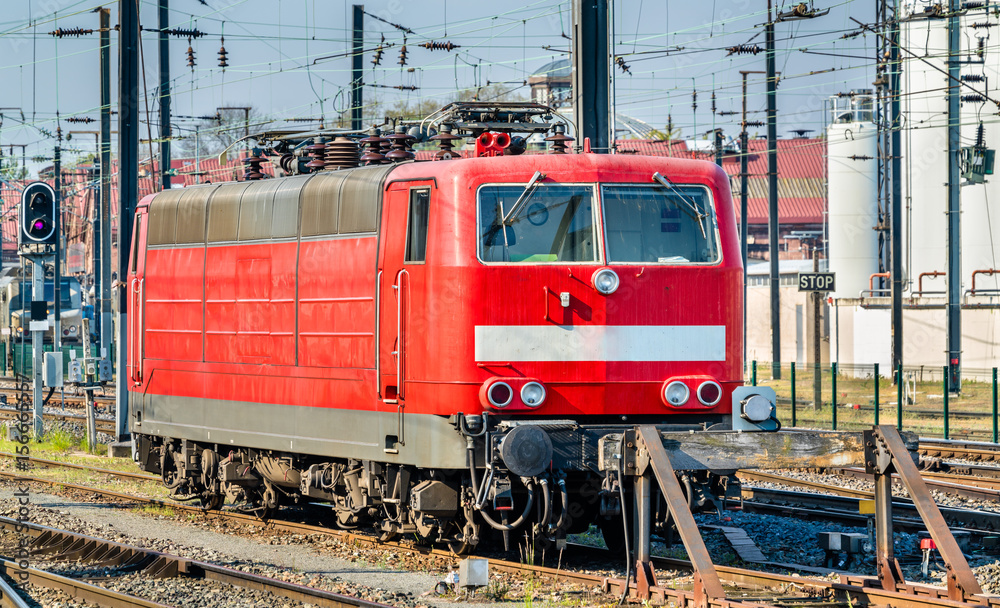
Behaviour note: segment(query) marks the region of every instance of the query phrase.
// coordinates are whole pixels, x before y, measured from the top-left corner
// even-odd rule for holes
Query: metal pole
[[[32,344],[33,366],[32,372],[33,384],[34,431],[36,441],[41,441],[44,434],[43,417],[43,404],[42,367],[44,331],[32,331]],[[44,269],[43,258],[40,254],[31,258],[33,268],[32,297],[33,301],[45,301],[44,286]],[[28,315],[28,326],[25,328],[25,312],[30,312],[30,308],[22,311],[22,333],[30,327],[30,315]]]
[[[835,362],[831,364],[831,400],[832,422],[832,430],[837,430],[837,363]]]
[[[777,137],[776,118],[776,103],[775,28],[772,12],[772,0],[768,0],[768,11],[766,29],[767,138],[768,166],[769,222],[770,299],[772,340],[772,379],[780,379],[781,374],[780,365],[781,360],[780,349],[780,285],[778,239],[779,224],[778,219],[777,165],[776,142]]]
[[[651,514],[651,478],[649,472],[643,475],[634,477],[634,484],[635,518],[633,527],[634,537],[635,556],[633,561],[640,563],[650,562]]]
[[[608,0],[573,0],[572,71],[573,111],[576,128],[577,145],[582,145],[585,137],[590,139],[592,149],[597,152],[610,152],[610,135],[609,46]]]
[[[364,25],[364,6],[356,3],[353,7],[353,35],[352,68],[351,115],[351,128],[356,131],[363,129],[362,118],[363,92],[363,47]]]
[[[755,359],[752,363],[751,386],[757,386],[757,362]]]
[[[796,380],[796,364],[794,361],[790,363],[790,378],[791,400],[791,426],[793,427],[797,426],[796,411],[796,388],[795,384]]]
[[[998,443],[998,368],[994,367],[992,371],[992,439],[993,443]]]
[[[949,85],[947,93],[948,105],[948,211],[947,215],[948,239],[947,270],[948,312],[947,331],[950,390],[959,393],[961,387],[961,269],[960,232],[960,188],[959,157],[961,149],[960,134],[959,82],[960,76],[960,41],[959,0],[949,0],[948,35],[948,65]]]
[[[879,385],[880,376],[879,371],[879,364],[874,362],[874,425],[877,426],[879,425],[880,386]]]
[[[119,43],[120,54],[119,115],[119,159],[120,171],[119,188],[118,275],[120,281],[124,281],[127,275],[134,214],[138,195],[139,79],[139,3],[135,1],[120,2]],[[126,289],[118,289],[116,293],[118,297],[116,369],[116,434],[119,442],[129,437],[128,425],[127,356],[127,307],[128,295]]]
[[[54,249],[53,273],[54,281],[54,302],[53,347],[54,351],[61,354],[61,270],[60,266],[62,239],[61,217],[62,213],[61,204],[61,147],[57,141],[54,151],[54,190],[55,196],[54,205],[55,213],[53,219],[53,226],[56,237],[56,243]]]
[[[900,85],[899,20],[893,18],[891,30],[889,83],[891,100],[890,106],[891,134],[891,210],[890,214],[891,230],[891,322],[893,367],[901,368],[903,364],[903,328],[902,295],[904,287],[903,278],[902,189],[901,159],[902,155],[901,134]]]
[[[901,431],[903,426],[903,402],[904,396],[903,373],[903,368],[901,364],[896,368],[897,398],[897,430]]]
[[[715,146],[714,155],[715,153],[714,162],[721,168],[723,164],[723,135],[721,129],[714,129],[714,148]]]
[[[821,407],[822,398],[821,365],[821,324],[820,320],[821,312],[821,292],[814,292],[811,294],[813,301],[813,348],[814,370],[813,395],[814,408],[817,409]],[[818,250],[814,247],[812,252],[813,262],[813,272],[819,272],[819,265]]]
[[[101,192],[99,209],[100,225],[100,240],[95,240],[94,245],[98,254],[99,264],[95,267],[95,300],[100,303],[95,307],[95,317],[99,315],[100,357],[110,357],[112,326],[110,303],[111,263],[111,217],[110,204],[112,180],[111,149],[110,39],[110,10],[101,8],[100,13],[101,114]],[[131,3],[127,1],[120,3],[124,6]],[[99,267],[99,275],[96,274]]]
[[[742,82],[742,105],[740,175],[741,192],[740,199],[740,207],[741,253],[744,272],[743,277],[743,355],[744,375],[746,372],[747,326],[747,290],[748,234],[748,158],[749,154],[748,145],[747,120],[747,76],[749,72],[741,70]]]
[[[948,365],[943,368],[943,436],[945,440],[949,439],[949,397],[950,389],[949,382],[950,370]]]
[[[169,36],[166,31],[169,27],[169,0],[158,0],[159,4],[158,27],[160,31],[159,38],[160,111],[160,157],[161,189],[166,190],[171,187],[171,136],[170,113],[171,92],[170,81]]]

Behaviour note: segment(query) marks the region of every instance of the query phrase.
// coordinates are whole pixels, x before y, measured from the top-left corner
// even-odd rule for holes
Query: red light
[[[42,220],[38,220],[34,222],[33,228],[37,230],[41,230],[45,228],[45,224]]]

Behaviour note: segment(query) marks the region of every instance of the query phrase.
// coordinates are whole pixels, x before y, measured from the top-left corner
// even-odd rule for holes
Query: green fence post
[[[946,365],[943,369],[943,435],[945,440],[949,439],[949,381],[948,374],[949,370]]]
[[[795,362],[791,362],[790,367],[791,397],[791,426],[793,427],[797,426],[796,421],[796,388],[795,384],[796,380],[796,371]]]
[[[903,402],[904,396],[903,373],[902,365],[898,365],[896,371],[897,395],[897,430],[902,431],[903,425]]]
[[[998,368],[994,367],[992,370],[992,427],[993,430],[992,437],[994,443],[998,443]]]
[[[832,430],[837,430],[837,363],[831,363],[832,381],[831,408],[832,414]]]
[[[879,364],[875,362],[874,367],[874,425],[879,426],[879,414],[880,394],[879,379],[880,381]]]
[[[751,368],[751,386],[757,386],[757,360],[753,360]]]

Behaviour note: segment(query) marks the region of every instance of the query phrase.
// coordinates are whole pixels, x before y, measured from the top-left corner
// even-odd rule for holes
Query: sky
[[[352,3],[339,0],[169,0],[171,27],[195,29],[206,35],[191,42],[197,61],[193,70],[187,66],[188,38],[171,38],[172,123],[180,134],[190,133],[195,121],[184,117],[210,115],[220,106],[250,106],[270,120],[315,117],[336,118],[348,108]],[[527,77],[552,60],[568,56],[572,2],[555,0],[515,0],[499,4],[466,0],[383,0],[365,2],[365,83],[365,102],[387,107],[396,101],[449,100],[456,90],[496,84],[528,98]],[[628,74],[616,68],[615,99],[617,111],[663,130],[669,119],[684,137],[698,137],[718,126],[731,138],[739,132],[740,111],[740,70],[764,70],[764,54],[728,55],[726,48],[739,44],[764,45],[763,26],[767,12],[767,0],[702,0],[698,2],[618,0],[614,4],[614,51],[629,67]],[[97,34],[58,38],[48,34],[58,28],[98,28],[97,0],[4,0],[0,22],[0,102],[0,147],[23,143],[35,169],[52,153],[57,123],[64,132],[97,130],[99,123],[70,124],[66,118],[99,118],[99,44]],[[872,87],[875,38],[870,34],[841,38],[859,31],[856,21],[870,25],[875,19],[872,0],[813,0],[814,8],[831,10],[816,19],[782,22],[776,26],[777,69],[782,74],[778,95],[778,135],[789,138],[791,129],[823,129],[824,103],[834,93]],[[158,34],[144,31],[140,64],[145,80],[141,137],[156,136],[158,125]],[[750,76],[748,106],[755,119],[764,120],[764,76]],[[64,145],[66,159],[95,150],[94,135],[78,134]],[[142,27],[157,29],[157,0],[138,0]],[[112,110],[117,106],[117,32],[111,32]],[[427,41],[452,42],[460,47],[450,51],[420,48]],[[372,51],[384,37],[386,46],[380,66],[372,66]],[[223,35],[230,65],[223,71],[216,62]],[[105,2],[113,25],[118,22],[118,2]],[[406,66],[396,63],[405,38],[408,54]],[[417,86],[412,92],[386,87]],[[697,91],[697,110],[692,109],[692,92]],[[795,2],[775,1],[786,10]],[[407,34],[390,24],[410,29]]]

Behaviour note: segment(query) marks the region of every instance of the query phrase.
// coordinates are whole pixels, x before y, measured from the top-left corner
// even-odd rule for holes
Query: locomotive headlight
[[[721,400],[723,392],[720,385],[713,381],[706,381],[701,384],[696,392],[699,400],[703,405],[710,406],[714,406]]]
[[[618,275],[614,271],[609,268],[600,268],[592,276],[592,283],[595,289],[600,293],[604,295],[609,295],[615,292],[618,288],[620,283]]]
[[[667,403],[674,406],[682,406],[687,402],[690,396],[690,390],[686,384],[680,381],[673,381],[667,385],[664,391],[664,397]]]
[[[502,381],[498,381],[490,385],[487,390],[487,398],[490,404],[498,408],[503,408],[510,404],[513,398],[514,392],[510,385]]]
[[[78,333],[78,329],[76,325],[73,325],[69,326],[68,331],[70,335],[75,335]]]
[[[756,394],[744,399],[741,403],[741,417],[753,423],[760,423],[768,420],[771,416],[773,405],[770,400],[760,394]]]
[[[544,401],[546,397],[546,391],[543,385],[538,382],[533,381],[525,384],[521,389],[520,396],[524,405],[531,407],[539,407]]]

